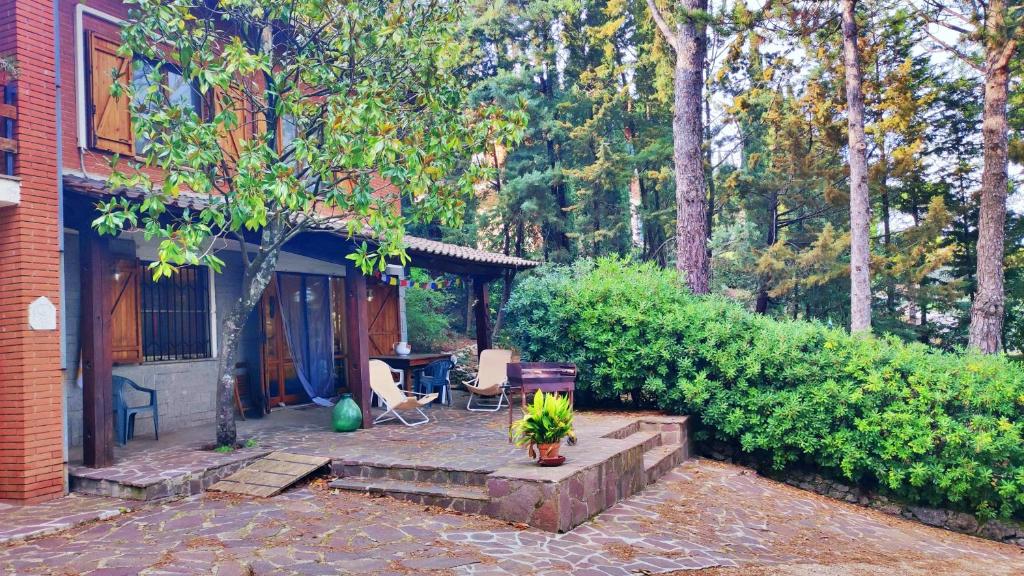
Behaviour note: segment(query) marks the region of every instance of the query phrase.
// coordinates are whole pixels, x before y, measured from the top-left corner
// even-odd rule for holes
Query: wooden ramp
[[[274,452],[212,485],[208,490],[262,497],[273,496],[318,469],[330,463],[330,458],[301,455],[282,452]]]

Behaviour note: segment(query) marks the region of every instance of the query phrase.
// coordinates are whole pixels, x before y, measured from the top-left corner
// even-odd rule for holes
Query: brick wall
[[[28,324],[28,305],[42,295],[60,307],[57,202],[57,172],[55,146],[55,59],[53,53],[52,3],[48,0],[0,0],[0,51],[14,55],[21,72],[17,82],[19,118],[16,134],[20,147],[15,169],[21,180],[21,205],[0,209],[0,500],[40,501],[64,494],[64,470],[59,332],[55,330],[33,331]]]

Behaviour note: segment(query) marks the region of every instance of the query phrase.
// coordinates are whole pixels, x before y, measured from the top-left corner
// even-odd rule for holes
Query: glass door
[[[270,408],[308,401],[297,375],[286,341],[277,293],[276,279],[272,279],[264,292],[261,304],[261,318],[262,338],[261,355],[262,371],[262,384]]]

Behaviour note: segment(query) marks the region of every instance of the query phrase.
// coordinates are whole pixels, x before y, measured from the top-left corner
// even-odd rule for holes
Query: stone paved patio
[[[434,466],[460,470],[490,472],[512,463],[526,460],[525,451],[507,442],[508,412],[467,412],[457,397],[453,408],[437,406],[428,410],[432,423],[413,428],[392,422],[346,434],[333,433],[330,428],[331,409],[315,406],[306,406],[279,410],[262,419],[252,419],[237,422],[239,440],[251,440],[256,445],[224,454],[209,450],[213,429],[207,426],[165,434],[159,443],[148,436],[134,439],[126,447],[115,447],[115,466],[99,469],[84,468],[72,453],[70,471],[73,477],[105,484],[88,488],[93,493],[111,496],[129,496],[112,490],[115,483],[139,489],[137,497],[148,491],[148,499],[162,496],[195,494],[221,477],[254,459],[276,450],[331,458],[337,462],[373,463],[377,465]],[[581,412],[577,416],[577,428],[582,438],[599,436],[626,424],[631,420],[626,414]],[[73,489],[82,484],[73,482]]]
[[[478,516],[460,515],[384,498],[330,492],[319,481],[268,500],[249,500],[206,494],[163,504],[150,504],[137,511],[54,535],[0,547],[1,574],[474,574],[615,575],[669,573],[695,569],[708,574],[851,575],[872,574],[899,575],[969,574],[998,576],[1024,573],[1024,556],[1019,549],[919,525],[869,510],[834,501],[759,477],[745,468],[692,459],[641,493],[618,504],[570,533],[558,535],[514,526]]]
[[[109,519],[137,506],[137,503],[119,499],[77,494],[72,494],[46,503],[27,506],[0,503],[0,544],[58,532],[92,521]]]

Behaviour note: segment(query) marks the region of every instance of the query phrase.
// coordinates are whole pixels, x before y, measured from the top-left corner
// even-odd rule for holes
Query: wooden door
[[[368,289],[372,298],[367,302],[368,316],[369,356],[393,354],[393,345],[401,340],[399,305],[399,292],[398,287],[379,283],[368,284]]]
[[[309,400],[308,396],[302,387],[297,375],[288,347],[279,306],[275,275],[264,292],[260,305],[261,329],[261,382],[269,407],[292,404]],[[332,302],[332,320],[334,328],[334,350],[337,375],[343,380],[343,368],[346,351],[343,278],[331,277],[329,283]]]
[[[261,362],[261,383],[270,408],[282,405],[293,404],[303,400],[306,396],[298,379],[290,353],[288,349],[278,297],[275,277],[271,280],[264,292],[261,302],[261,327],[262,331]]]

